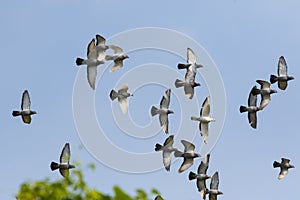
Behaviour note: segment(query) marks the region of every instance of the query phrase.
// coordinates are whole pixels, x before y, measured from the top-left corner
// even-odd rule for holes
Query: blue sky
[[[220,177],[220,189],[225,194],[218,199],[234,199],[242,194],[244,200],[261,199],[290,199],[296,197],[300,163],[298,159],[300,151],[297,145],[299,140],[297,119],[299,111],[297,104],[300,99],[298,89],[300,40],[299,13],[300,2],[294,1],[228,1],[187,1],[183,2],[165,1],[132,1],[125,3],[121,1],[101,1],[97,0],[83,1],[11,1],[2,2],[0,10],[1,33],[0,46],[2,68],[0,89],[3,93],[1,102],[0,149],[2,156],[0,191],[0,199],[12,199],[20,184],[27,180],[37,180],[47,177],[60,178],[59,173],[50,171],[49,165],[52,160],[57,160],[65,142],[71,142],[72,160],[78,160],[86,164],[92,162],[97,163],[97,169],[94,173],[84,168],[88,184],[106,193],[112,193],[112,185],[118,185],[132,195],[137,188],[142,188],[149,192],[152,187],[158,189],[166,199],[200,199],[194,182],[189,182],[187,178],[189,170],[181,174],[176,173],[181,161],[172,164],[170,174],[163,170],[142,174],[134,174],[119,172],[100,163],[82,147],[73,119],[72,104],[73,86],[79,69],[75,64],[76,57],[85,57],[87,43],[98,33],[108,38],[121,32],[135,28],[150,27],[168,28],[184,33],[192,38],[205,48],[219,69],[224,82],[227,97],[226,118],[221,137],[211,154],[211,163],[208,171],[211,175],[218,169]],[[114,75],[108,73],[99,83],[96,93],[96,105],[98,120],[105,124],[104,128],[113,130],[108,136],[113,142],[130,151],[148,151],[157,142],[162,143],[166,136],[161,133],[148,140],[126,140],[124,144],[122,133],[116,128],[111,119],[99,110],[109,102],[107,93],[123,74],[137,64],[150,63],[163,63],[175,68],[178,63],[185,60],[165,53],[146,51],[130,54],[122,69]],[[257,79],[268,79],[271,73],[276,73],[278,59],[281,55],[285,56],[290,72],[296,79],[290,82],[286,91],[280,91],[272,96],[272,100],[269,106],[258,114],[258,129],[254,130],[248,125],[246,115],[238,112],[239,106],[247,103],[248,94]],[[149,105],[158,104],[165,89],[160,87],[151,87],[152,95],[148,95],[143,89],[130,101],[139,111],[131,111],[132,118],[139,124],[144,125],[153,120],[148,116],[144,119],[142,114],[149,111]],[[20,107],[21,95],[24,89],[28,89],[32,100],[32,109],[39,113],[33,117],[31,126],[25,125],[20,120],[12,118],[11,111]],[[281,181],[277,180],[278,171],[272,168],[272,162],[282,157],[290,158],[296,167]],[[207,88],[199,75],[196,79],[204,85],[195,91],[201,103],[207,95]],[[175,113],[170,119],[170,130],[176,135],[179,117]],[[172,95],[171,106],[176,110],[179,103]],[[196,151],[202,143],[199,135],[195,139]],[[202,159],[198,159],[190,170],[195,171]]]

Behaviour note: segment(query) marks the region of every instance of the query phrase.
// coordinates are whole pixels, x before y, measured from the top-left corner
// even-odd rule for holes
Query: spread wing
[[[119,95],[120,94],[123,93],[127,93],[128,89],[128,85],[126,83],[123,87],[118,90]]]
[[[280,180],[284,178],[288,173],[288,169],[286,168],[281,168],[279,175],[278,176],[279,181]]]
[[[252,128],[257,128],[257,116],[256,112],[248,112],[248,120]]]
[[[248,106],[256,106],[257,104],[257,95],[253,95],[253,91],[257,89],[257,87],[255,86],[251,89],[248,99]]]
[[[106,39],[100,35],[98,33],[96,36],[96,46],[105,46]]]
[[[257,80],[256,82],[261,85],[261,89],[266,89],[270,88],[270,82],[262,80]]]
[[[29,110],[30,108],[31,101],[30,100],[29,94],[27,90],[26,89],[23,93],[22,97],[21,108],[23,110]]]
[[[169,125],[168,119],[168,115],[166,114],[160,114],[159,117],[160,125],[162,126],[165,133],[168,133],[168,123]]]
[[[171,89],[167,89],[165,93],[161,100],[160,104],[160,108],[163,109],[167,109],[169,108],[170,100],[170,95]]]
[[[110,67],[110,72],[114,72],[123,67],[123,61],[121,59],[117,59],[114,61],[114,65],[111,69]]]
[[[88,82],[91,88],[95,90],[95,85],[97,74],[97,66],[89,65],[87,67],[87,76]]]
[[[172,152],[168,151],[163,151],[163,163],[165,167],[166,170],[169,171],[170,171],[170,168],[172,156]]]
[[[286,81],[278,81],[278,86],[281,90],[285,90],[287,88],[288,82]]]
[[[207,96],[202,105],[202,107],[200,111],[200,115],[201,117],[205,116],[209,116],[210,114],[210,96]]]
[[[164,143],[164,147],[172,147],[174,142],[174,136],[172,135],[170,136],[166,139]]]
[[[262,97],[260,105],[260,109],[262,110],[263,109],[268,105],[271,100],[271,98],[270,94],[262,94],[261,97]]]
[[[184,158],[184,160],[181,166],[178,171],[180,173],[186,170],[193,165],[193,158]]]
[[[285,158],[281,158],[281,162],[284,164],[288,164],[290,161],[290,160]]]
[[[200,193],[202,198],[205,199],[206,191],[207,191],[206,182],[205,180],[201,180],[197,179],[197,182],[196,182],[198,190]]]
[[[218,190],[219,181],[219,177],[218,172],[215,172],[211,179],[210,189],[213,190],[211,189]]]
[[[66,143],[62,151],[60,158],[60,163],[63,164],[68,164],[70,159],[70,148],[69,143]]]
[[[64,169],[60,168],[59,170],[61,175],[66,178],[69,176],[69,169]]]
[[[128,99],[126,98],[122,98],[118,97],[118,102],[119,100],[120,107],[123,113],[126,114],[128,111]]]
[[[184,152],[186,153],[190,153],[194,152],[195,147],[194,144],[191,143],[185,140],[181,140],[181,142],[184,146]]]
[[[194,94],[194,88],[189,84],[185,84],[184,87],[184,91],[186,96],[190,99],[192,99]]]
[[[187,63],[191,64],[195,64],[196,62],[196,57],[192,49],[191,48],[187,48]]]
[[[31,116],[29,115],[22,115],[22,119],[24,123],[30,124],[31,122]]]
[[[206,174],[207,172],[207,171],[209,164],[210,154],[207,154],[203,160],[202,159],[201,163],[198,168],[198,174]]]
[[[204,122],[200,122],[199,124],[200,132],[201,135],[205,144],[209,143],[208,142],[208,128],[209,124]]]
[[[277,70],[278,76],[287,76],[287,64],[283,56],[282,55],[279,59],[278,64],[278,72]]]
[[[92,39],[88,46],[87,51],[87,58],[90,59],[96,59],[98,57],[95,45],[95,39]]]
[[[114,55],[118,55],[119,56],[123,54],[123,49],[117,46],[113,45],[109,45],[109,48],[113,50],[114,51]]]

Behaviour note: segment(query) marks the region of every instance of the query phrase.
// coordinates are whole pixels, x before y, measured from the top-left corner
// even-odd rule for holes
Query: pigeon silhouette
[[[170,135],[165,141],[163,145],[157,143],[155,146],[155,151],[162,151],[163,159],[163,163],[167,171],[170,171],[170,168],[172,156],[172,152],[173,152],[177,149],[173,147],[174,140],[174,136],[172,135]]]
[[[287,71],[288,71],[288,67],[284,57],[282,55],[279,59],[278,63],[278,67],[277,72],[278,76],[272,75],[270,75],[270,80],[271,84],[278,82],[278,88],[282,89],[280,90],[285,90],[287,88],[288,82],[289,80],[293,80],[295,78],[292,76],[288,76]]]
[[[61,175],[66,178],[69,176],[69,169],[75,168],[75,166],[70,164],[69,165],[70,157],[70,147],[69,143],[66,143],[64,147],[60,156],[60,163],[52,162],[51,161],[50,167],[52,171],[59,169]]]
[[[276,161],[274,161],[273,166],[275,168],[279,167],[280,168],[280,172],[278,176],[279,181],[280,180],[284,178],[288,173],[288,169],[293,168],[295,168],[295,166],[290,164],[290,160],[285,158],[281,158],[281,163],[280,163]]]
[[[88,82],[90,86],[94,91],[95,89],[95,85],[97,74],[97,66],[105,63],[105,51],[108,47],[109,46],[105,46],[105,40],[102,36],[98,35],[96,35],[97,43],[97,48],[96,46],[94,37],[88,45],[87,52],[87,59],[79,58],[76,59],[76,62],[77,66],[83,65],[87,65],[87,76]]]
[[[202,107],[200,111],[200,117],[191,116],[191,120],[195,121],[199,121],[200,122],[199,125],[200,132],[204,142],[206,144],[208,143],[209,129],[209,123],[213,121],[215,121],[215,119],[210,117],[210,96],[207,96],[202,105]]]
[[[23,93],[22,97],[21,106],[21,111],[13,111],[12,114],[13,117],[19,116],[21,115],[24,123],[29,124],[31,123],[31,115],[37,114],[37,112],[30,109],[31,102],[30,98],[29,93],[26,89]]]
[[[113,50],[114,52],[114,54],[112,55],[106,55],[105,58],[107,60],[112,60],[114,61],[114,65],[110,70],[110,72],[114,72],[123,67],[123,60],[127,59],[128,57],[129,59],[128,55],[124,55],[123,50],[123,49],[117,46],[113,45],[109,45],[109,48]]]
[[[209,193],[209,200],[217,200],[217,196],[220,195],[224,194],[222,192],[218,190],[219,182],[219,177],[218,172],[215,172],[211,179],[211,181]]]
[[[199,153],[195,153],[194,151],[195,147],[194,144],[191,143],[185,140],[181,140],[181,142],[184,146],[184,152],[178,151],[180,150],[175,150],[174,155],[176,157],[183,157],[184,159],[184,160],[182,164],[178,171],[180,173],[181,173],[189,168],[193,165],[194,159],[201,156]]]
[[[127,84],[125,85],[120,89],[119,89],[117,93],[115,90],[111,90],[110,95],[110,97],[112,101],[117,98],[118,98],[118,101],[120,105],[122,111],[125,115],[128,111],[128,97],[132,96],[134,95],[127,92],[128,90],[128,86]]]
[[[277,93],[277,91],[273,89],[270,88],[270,82],[262,80],[258,80],[256,81],[259,85],[260,83],[261,88],[259,89],[255,88],[253,91],[253,94],[256,95],[261,94],[261,100],[260,104],[259,109],[262,110],[268,105],[271,100],[271,94],[276,93]]]
[[[191,180],[196,179],[196,183],[198,190],[200,193],[202,198],[205,199],[206,199],[206,194],[208,194],[208,190],[209,191],[206,186],[206,180],[210,178],[212,178],[211,177],[207,175],[207,170],[209,166],[209,164],[210,154],[209,154],[205,156],[205,157],[201,163],[198,168],[198,174],[195,173],[191,171],[189,174],[189,180]]]
[[[240,113],[247,112],[248,112],[248,120],[251,127],[255,129],[257,128],[257,113],[260,109],[261,108],[257,107],[257,95],[254,95],[254,94],[257,89],[257,88],[255,85],[251,90],[249,94],[248,101],[248,107],[244,106],[240,106]]]
[[[168,132],[168,126],[169,122],[168,119],[168,115],[174,113],[172,110],[169,110],[170,98],[171,89],[167,89],[165,93],[161,100],[160,105],[160,109],[154,106],[152,106],[151,111],[151,115],[154,116],[158,114],[159,116],[160,125],[162,126],[165,133],[167,134]]]

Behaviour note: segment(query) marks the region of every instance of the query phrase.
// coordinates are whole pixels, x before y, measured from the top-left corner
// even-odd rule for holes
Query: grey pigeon
[[[66,143],[64,147],[60,156],[60,163],[52,162],[51,161],[50,167],[52,171],[59,169],[61,175],[66,178],[69,176],[69,169],[75,168],[75,166],[70,164],[69,165],[70,157],[70,147],[69,143]]]
[[[281,163],[280,163],[276,161],[274,161],[273,166],[275,168],[280,167],[280,172],[278,176],[279,181],[280,180],[284,178],[287,173],[288,175],[288,169],[293,168],[295,168],[295,166],[290,164],[290,160],[285,158],[281,158]]]
[[[170,135],[165,141],[163,145],[157,143],[155,146],[155,151],[162,151],[163,159],[163,163],[167,171],[170,171],[170,168],[172,156],[172,152],[173,152],[178,149],[173,147],[174,140],[174,136],[172,135]]]
[[[210,96],[207,96],[202,105],[202,107],[200,111],[200,117],[191,116],[191,120],[195,121],[199,121],[200,122],[199,125],[200,132],[204,142],[206,145],[208,142],[209,129],[208,127],[210,122],[215,121],[215,119],[210,117]]]
[[[218,172],[214,172],[216,173],[212,176],[211,181],[209,193],[209,200],[217,200],[217,196],[219,195],[222,195],[223,194],[222,192],[218,190],[219,182],[219,177]]]
[[[133,96],[133,94],[127,92],[128,90],[128,86],[127,84],[125,85],[120,89],[119,89],[117,93],[115,90],[111,90],[110,95],[111,100],[113,100],[117,98],[118,98],[118,101],[120,105],[122,111],[125,115],[128,111],[128,97]]]
[[[159,114],[159,118],[160,124],[163,128],[164,131],[167,135],[168,131],[168,123],[169,125],[168,118],[168,114],[170,114],[175,113],[171,110],[169,110],[170,98],[171,89],[167,89],[165,93],[161,100],[160,105],[160,109],[159,109],[154,106],[152,106],[151,111],[151,115],[154,116],[158,114]]]
[[[247,112],[248,112],[248,120],[251,127],[255,129],[256,127],[257,129],[257,114],[256,114],[260,109],[261,108],[257,107],[257,95],[254,95],[254,94],[257,89],[257,88],[255,85],[251,90],[249,94],[248,101],[248,107],[244,106],[240,106],[240,113]]]
[[[209,154],[205,156],[205,157],[201,163],[198,168],[198,170],[197,174],[191,171],[189,174],[189,180],[197,179],[196,180],[196,182],[198,190],[200,193],[202,198],[205,199],[206,199],[206,194],[208,194],[208,190],[209,191],[206,186],[206,179],[212,178],[211,177],[207,175],[207,170],[209,166],[209,164],[210,154]]]
[[[105,40],[102,36],[98,35],[96,35],[97,43],[97,48],[96,46],[94,37],[91,41],[88,46],[87,51],[87,59],[79,58],[76,59],[76,63],[78,66],[83,65],[87,65],[87,77],[89,84],[92,89],[95,89],[95,85],[97,74],[97,66],[105,63],[105,50],[109,47],[105,46]]]
[[[27,90],[26,90],[23,92],[21,106],[21,111],[13,111],[12,113],[13,117],[20,116],[21,114],[23,122],[29,124],[31,123],[31,115],[37,114],[37,112],[36,111],[32,111],[30,108],[31,103],[29,94]]]
[[[196,54],[195,56],[195,54],[191,48],[187,48],[187,64],[178,64],[178,69],[185,69],[189,70],[188,69],[195,73],[196,73],[196,69],[199,68],[203,67],[203,65],[195,63],[197,62]]]
[[[288,82],[289,80],[293,80],[295,78],[292,76],[288,76],[287,72],[288,70],[287,64],[284,57],[282,55],[279,59],[278,63],[278,67],[277,72],[278,76],[272,75],[270,75],[270,80],[271,84],[278,82],[278,88],[282,89],[280,90],[285,90],[287,88]]]
[[[254,89],[253,92],[254,95],[261,94],[261,100],[259,108],[261,110],[265,108],[269,103],[271,100],[271,94],[276,93],[277,93],[277,91],[273,89],[270,88],[270,82],[262,80],[258,80],[256,81],[259,85],[260,83],[261,88],[259,89]]]
[[[105,58],[107,60],[112,60],[114,61],[114,65],[110,70],[110,72],[114,72],[123,67],[123,60],[127,59],[128,57],[129,59],[128,55],[124,55],[123,50],[123,49],[117,46],[113,45],[109,45],[109,48],[113,50],[114,52],[114,54],[112,55],[106,55]]]
[[[186,170],[193,165],[194,159],[201,156],[199,153],[195,153],[194,151],[195,147],[194,144],[191,143],[185,140],[181,140],[181,142],[184,146],[184,152],[178,151],[180,150],[175,150],[174,156],[177,157],[183,157],[184,159],[184,160],[181,166],[178,171],[180,173],[181,173]]]

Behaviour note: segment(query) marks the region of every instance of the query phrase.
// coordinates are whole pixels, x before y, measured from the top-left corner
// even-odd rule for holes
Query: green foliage
[[[116,186],[113,189],[114,193],[113,196],[107,195],[95,189],[89,188],[87,184],[84,179],[82,171],[79,169],[75,169],[71,171],[69,178],[62,178],[58,180],[52,181],[48,178],[41,180],[33,182],[26,182],[21,185],[17,195],[16,194],[16,199],[21,200],[149,200],[147,193],[141,189],[136,189],[136,196],[132,197],[123,191],[120,187]],[[158,191],[153,189],[151,192],[151,196],[153,195],[157,195],[160,193]],[[97,167],[93,164],[89,164],[89,168],[93,170]]]

